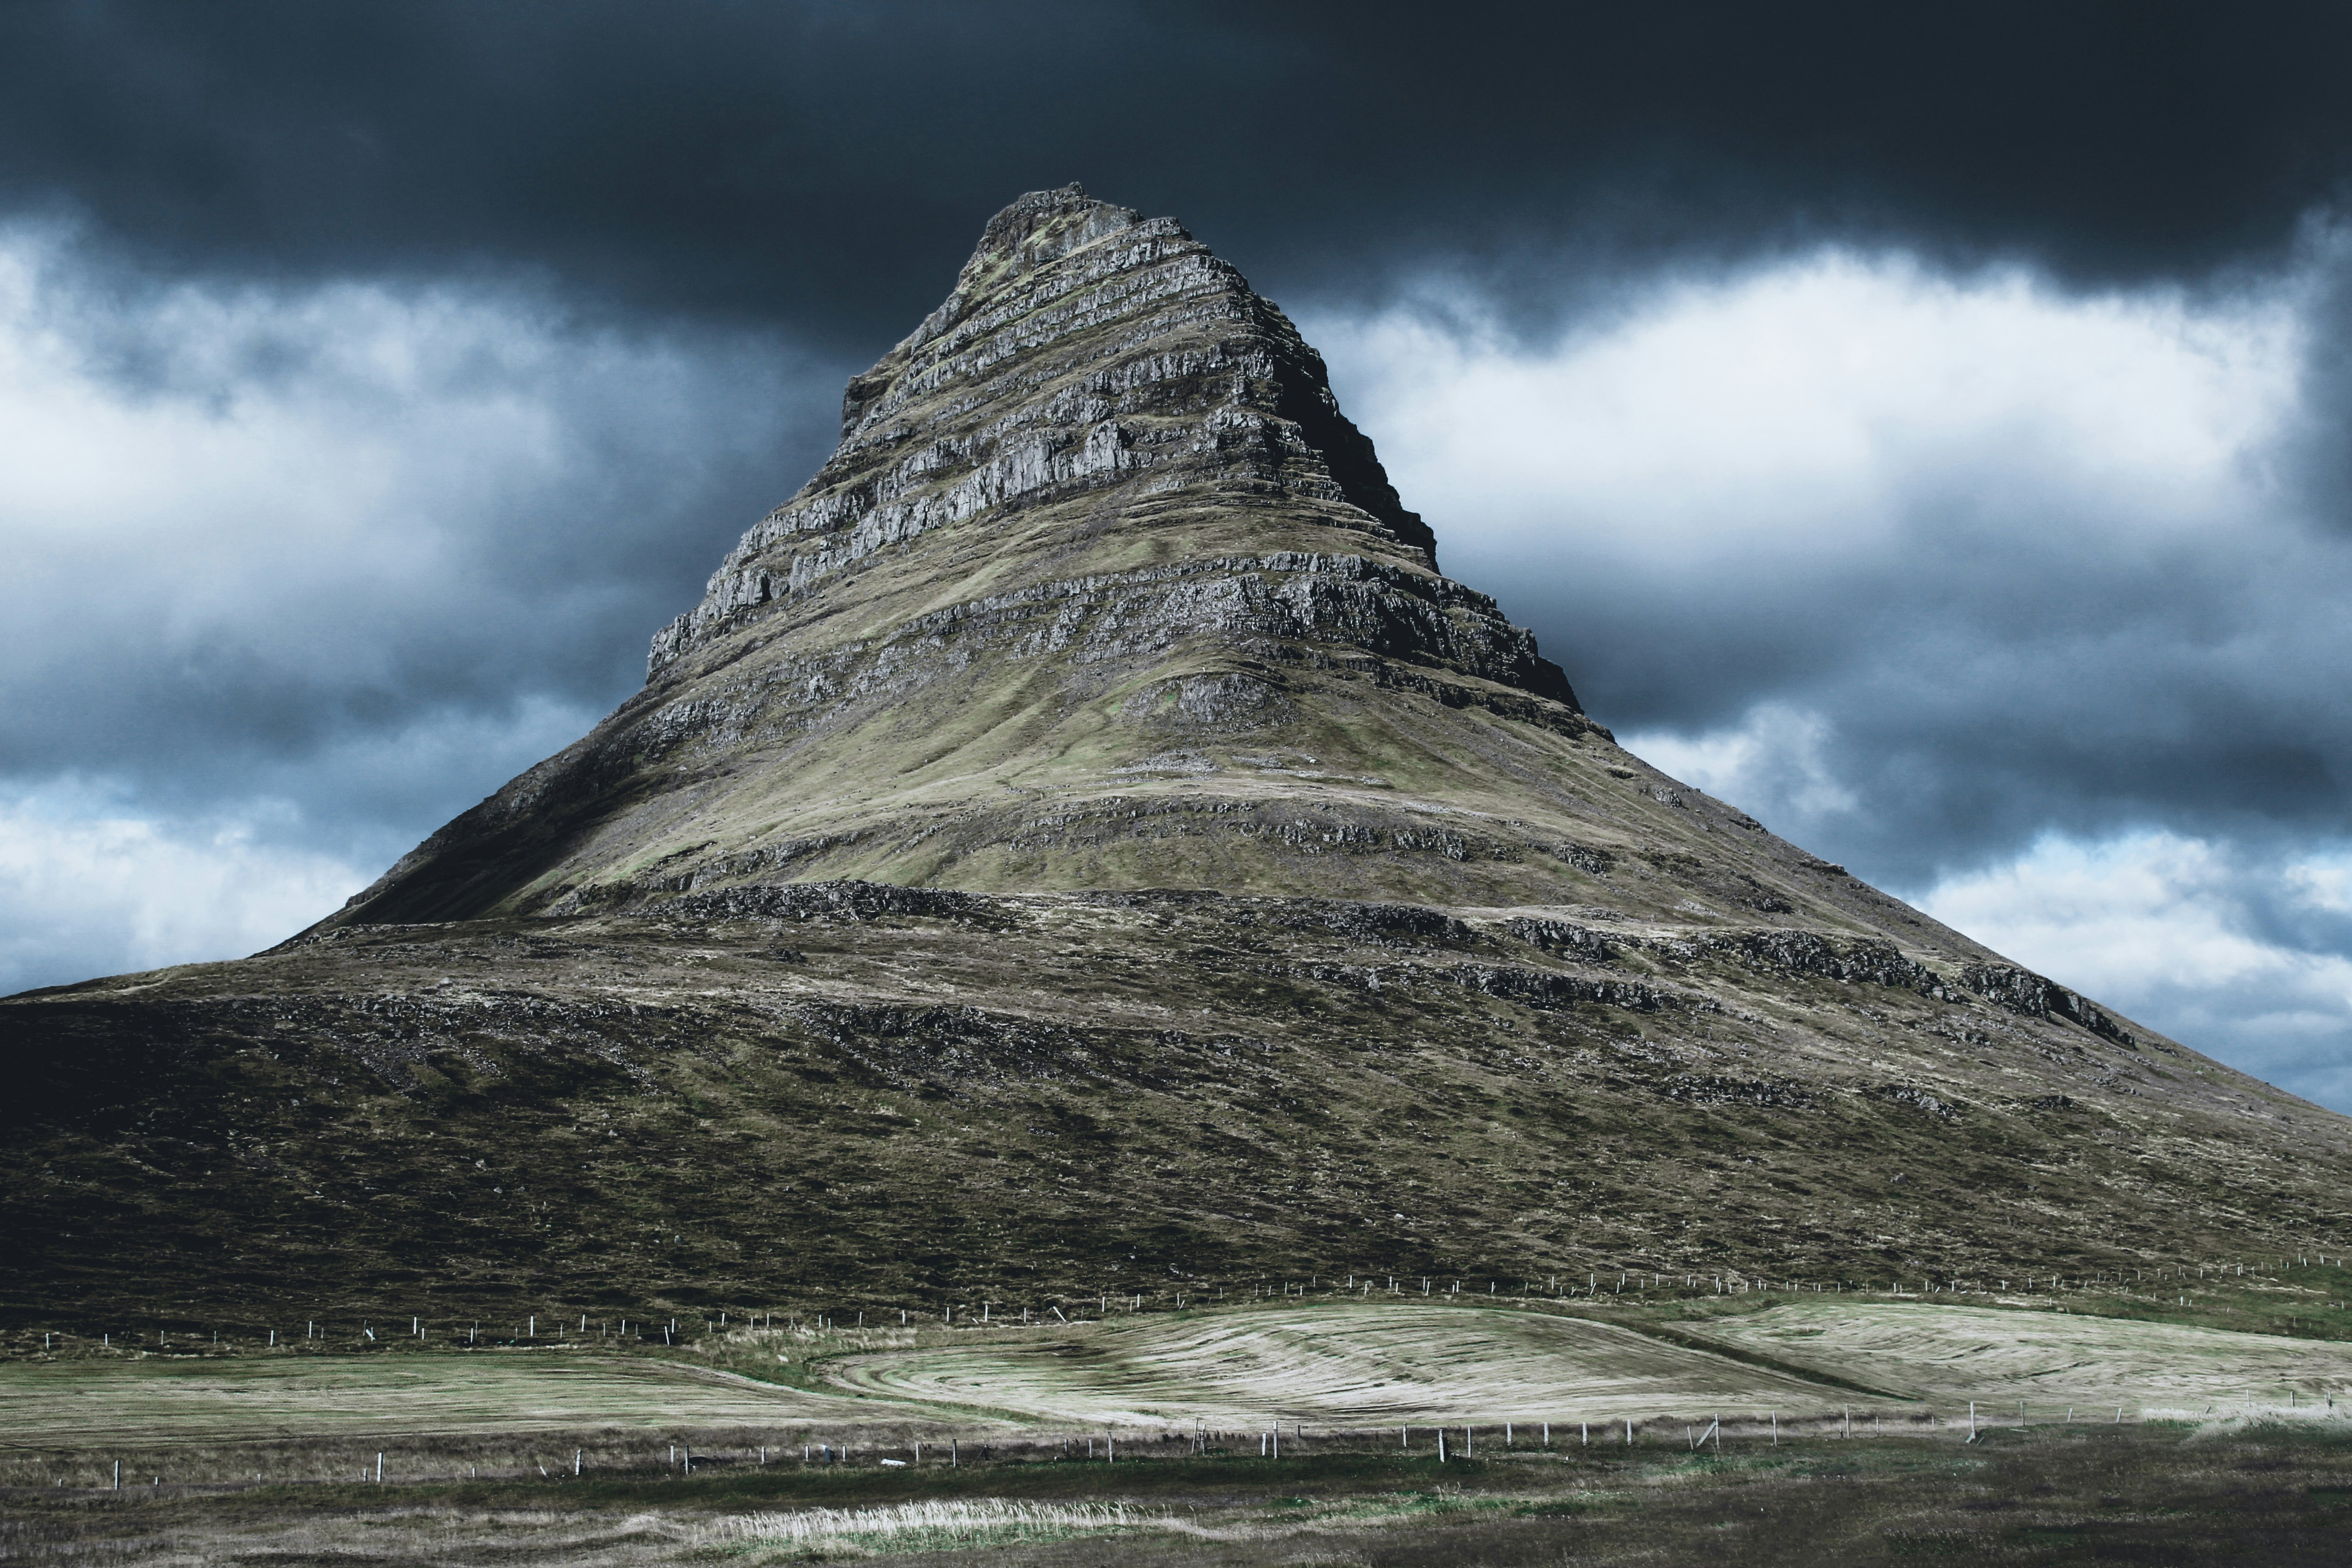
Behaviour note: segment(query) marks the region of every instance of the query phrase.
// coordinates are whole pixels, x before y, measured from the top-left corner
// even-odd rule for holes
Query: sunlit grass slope
[[[1351,1426],[1414,1421],[1558,1422],[1717,1408],[1813,1410],[1841,1396],[1827,1385],[1665,1343],[1612,1325],[1534,1313],[1415,1305],[1370,1304],[1193,1314],[1075,1326],[969,1346],[933,1346],[847,1358],[828,1367],[838,1385],[865,1394],[996,1408],[1044,1420],[1101,1423],[1202,1422],[1213,1427],[1245,1427],[1276,1419]]]
[[[2056,1417],[2062,1406],[2124,1408],[2129,1417],[2227,1416],[2317,1406],[2352,1395],[2352,1344],[2062,1312],[1898,1302],[1798,1301],[1705,1324],[1704,1336],[1733,1347],[1949,1407],[1958,1401],[2027,1401],[2029,1412]]]

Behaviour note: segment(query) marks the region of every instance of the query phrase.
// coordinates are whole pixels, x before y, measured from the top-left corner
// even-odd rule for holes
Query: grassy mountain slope
[[[520,1301],[598,1312],[775,1304],[919,1308],[1128,1291],[1174,1293],[1341,1272],[1522,1279],[1622,1268],[1846,1280],[1990,1278],[2238,1253],[2253,1240],[2340,1235],[2348,1153],[2337,1120],[2146,1032],[2013,1011],[1864,940],[1813,946],[1775,931],[1698,940],[1516,914],[1178,894],[991,898],[861,886],[803,890],[756,915],[346,927],[256,959],[108,980],[5,1003],[22,1092],[5,1111],[6,1312],[219,1318],[284,1300],[341,1310],[502,1313]]]

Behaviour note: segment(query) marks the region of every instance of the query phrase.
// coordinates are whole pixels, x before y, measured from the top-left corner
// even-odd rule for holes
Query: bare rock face
[[[588,736],[446,826],[334,917],[266,955],[0,1000],[0,1328],[57,1310],[245,1313],[263,1299],[415,1312],[420,1297],[495,1312],[872,1305],[1181,1293],[1264,1278],[1432,1272],[1517,1281],[1602,1272],[1979,1283],[2162,1264],[2333,1237],[2352,1184],[2352,1124],[2252,1082],[1994,955],[1620,749],[1491,599],[1448,579],[1289,321],[1181,229],[1066,189],[1028,194],[993,217],[946,301],[845,392],[841,446],[800,492],[750,529],[693,606],[654,638],[646,685]]]
[[[1317,521],[1420,549],[1417,565],[1433,567],[1433,539],[1421,518],[1402,508],[1367,441],[1339,412],[1319,358],[1278,310],[1175,224],[1090,200],[1076,186],[1025,196],[993,218],[947,302],[845,393],[842,445],[800,493],[753,528],[714,575],[704,601],[655,636],[651,673],[716,636],[788,609],[815,585],[937,528],[1085,497],[1093,514],[1116,507],[1124,523],[1203,505],[1314,503]]]
[[[713,575],[703,601],[654,637],[646,691],[587,738],[446,829],[354,904],[350,918],[385,920],[605,907],[710,883],[843,875],[976,888],[1129,887],[1203,881],[1281,891],[1541,897],[1564,799],[1521,798],[1544,770],[1498,758],[1493,719],[1541,729],[1555,752],[1595,736],[1562,674],[1487,598],[1437,573],[1430,529],[1401,503],[1368,441],[1339,411],[1321,361],[1276,307],[1170,219],[1149,220],[1070,188],[1028,194],[992,218],[948,299],[845,394],[842,444],[803,490],[752,528]],[[1510,808],[1477,832],[1503,856],[1483,877],[1415,861],[1421,843],[1462,841],[1456,803],[1487,816],[1487,796]],[[1177,739],[1195,749],[1173,769],[1155,760]],[[1381,852],[1333,860],[1323,843]],[[1532,855],[1543,875],[1500,871]]]

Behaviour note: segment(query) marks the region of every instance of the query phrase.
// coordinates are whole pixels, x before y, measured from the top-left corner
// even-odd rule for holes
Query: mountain
[[[5,1314],[174,1314],[196,1323],[283,1304],[393,1311],[902,1304],[1242,1288],[1265,1277],[1430,1275],[1505,1282],[1612,1271],[1987,1281],[2335,1241],[2343,1230],[2352,1124],[2237,1073],[2002,958],[1625,753],[1493,600],[1451,580],[1290,321],[1181,229],[1069,188],[1026,195],[992,218],[946,301],[846,391],[836,453],[721,562],[702,601],[654,637],[646,686],[584,737],[440,830],[329,920],[265,955],[28,993],[4,1002]]]
[[[1509,904],[1553,900],[1590,825],[1567,777],[1592,733],[1562,674],[1487,600],[1437,573],[1430,529],[1401,505],[1367,439],[1339,412],[1319,358],[1278,310],[1169,219],[1150,222],[1070,190],[1026,196],[993,219],[948,300],[845,393],[841,447],[803,490],[751,530],[712,577],[705,600],[655,637],[646,688],[576,746],[520,779],[407,856],[334,923],[441,920],[638,908],[673,894],[840,877],[992,892],[1171,886]]]

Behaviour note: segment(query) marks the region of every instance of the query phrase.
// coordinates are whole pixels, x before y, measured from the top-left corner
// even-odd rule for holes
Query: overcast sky
[[[1457,577],[1496,592],[1633,748],[2022,961],[2290,1090],[2352,1109],[2352,12],[2339,5],[1802,5],[732,4],[16,4],[0,6],[0,990],[260,947],[327,912],[435,826],[588,727],[642,679],[645,647],[747,525],[797,486],[832,443],[841,387],[939,301],[989,214],[1022,191],[1066,183],[1186,224],[1298,319]]]

